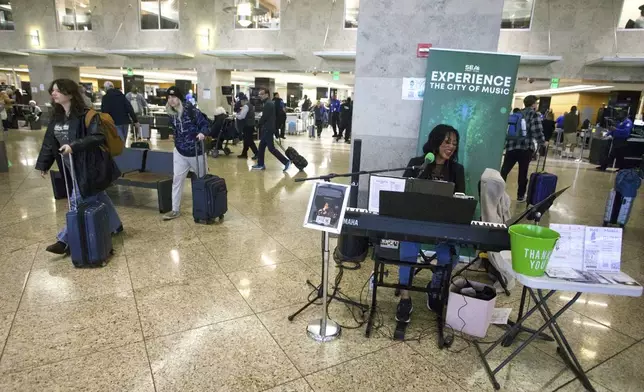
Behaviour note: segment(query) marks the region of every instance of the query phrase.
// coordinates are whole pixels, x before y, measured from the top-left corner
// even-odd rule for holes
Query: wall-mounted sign
[[[417,47],[417,57],[420,58],[427,58],[429,55],[429,51],[433,44],[429,43],[419,43]]]
[[[340,79],[340,72],[338,71],[333,71],[333,80],[336,81]]]
[[[129,76],[133,76],[133,69],[131,68],[127,68],[127,75]]]
[[[559,88],[559,83],[560,79],[558,78],[552,78],[550,88],[553,89]]]

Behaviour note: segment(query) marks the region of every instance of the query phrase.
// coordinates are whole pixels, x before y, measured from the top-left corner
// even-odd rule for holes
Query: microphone
[[[417,178],[421,178],[420,177],[426,170],[428,166],[432,164],[435,160],[435,156],[432,152],[428,152],[425,156],[424,162],[420,167]]]

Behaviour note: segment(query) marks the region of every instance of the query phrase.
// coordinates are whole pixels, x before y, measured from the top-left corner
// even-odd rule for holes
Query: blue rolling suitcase
[[[214,223],[217,217],[220,221],[224,219],[224,215],[227,211],[227,189],[225,180],[223,178],[213,175],[207,173],[206,158],[205,154],[202,154],[203,160],[203,168],[204,176],[200,175],[199,155],[197,154],[196,158],[197,162],[197,178],[192,180],[193,216],[195,223],[209,224]],[[205,151],[203,141],[201,152]]]
[[[545,166],[547,154],[547,148],[544,155],[542,170],[539,172],[540,155],[537,161],[537,171],[536,171],[530,175],[529,184],[527,192],[527,201],[529,205],[535,205],[546,199],[549,196],[556,192],[557,184],[558,179],[556,175],[545,172]]]
[[[72,210],[69,194],[68,195],[68,203],[70,211],[66,215],[67,233],[67,240],[71,255],[73,265],[78,268],[97,267],[105,266],[113,251],[111,233],[109,229],[109,219],[107,207],[105,204],[99,201],[89,202],[81,202],[77,203],[76,208]],[[73,161],[70,153],[70,171],[72,180],[72,184],[78,193],[80,192],[76,186],[76,180],[73,167]],[[65,169],[65,165],[63,163],[63,177],[67,178],[64,173]]]

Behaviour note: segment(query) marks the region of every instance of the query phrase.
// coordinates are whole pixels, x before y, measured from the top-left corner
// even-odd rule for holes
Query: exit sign
[[[550,88],[553,89],[559,88],[559,83],[560,79],[558,78],[552,78]]]
[[[420,58],[427,58],[429,55],[429,51],[433,44],[429,43],[419,43],[417,47],[417,57]]]
[[[133,76],[133,69],[131,68],[127,68],[127,75],[129,76]]]
[[[340,78],[340,72],[338,71],[334,71],[332,75],[334,81],[338,81]]]

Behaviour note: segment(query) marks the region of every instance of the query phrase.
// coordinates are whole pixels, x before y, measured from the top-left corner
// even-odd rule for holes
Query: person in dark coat
[[[284,166],[283,172],[286,172],[290,166],[291,162],[278,150],[274,147],[275,125],[276,123],[274,102],[269,99],[269,91],[265,88],[260,88],[259,93],[259,97],[263,102],[264,104],[261,117],[258,124],[262,131],[258,152],[258,159],[257,164],[252,167],[252,170],[265,170],[265,152],[267,148]]]
[[[120,137],[125,142],[127,138],[130,121],[134,124],[135,128],[138,129],[139,125],[138,119],[131,104],[123,93],[119,90],[115,88],[112,82],[107,81],[104,85],[106,92],[105,96],[103,96],[101,106],[101,112],[109,114],[112,118],[117,129]]]
[[[457,129],[445,124],[441,124],[434,127],[428,136],[428,140],[423,147],[423,155],[413,158],[408,162],[407,167],[420,166],[425,162],[425,155],[430,152],[434,154],[435,158],[434,162],[428,165],[422,172],[418,169],[407,169],[402,176],[407,177],[453,182],[455,186],[454,192],[465,193],[465,176],[464,167],[458,163],[458,153],[460,137]],[[400,322],[409,323],[412,310],[412,302],[408,290],[400,290],[400,301],[398,305],[395,318]],[[399,284],[404,285],[410,284],[411,268],[402,265],[399,269]],[[401,242],[401,250],[404,243]]]
[[[243,149],[238,158],[247,159],[248,157],[247,153],[250,148],[253,154],[252,159],[257,160],[258,149],[253,138],[255,125],[255,110],[254,106],[250,104],[247,96],[243,93],[239,93],[238,98],[242,105],[241,109],[236,115],[238,127],[241,129],[243,136]]]
[[[117,233],[124,229],[114,206],[105,189],[120,176],[120,172],[106,149],[102,148],[106,142],[106,138],[100,127],[100,119],[98,115],[93,118],[89,127],[86,127],[86,116],[88,111],[80,94],[78,85],[70,79],[58,79],[53,81],[49,89],[52,98],[53,116],[49,123],[35,167],[44,178],[55,161],[61,170],[64,164],[68,175],[71,167],[69,154],[73,154],[73,167],[76,179],[76,183],[70,196],[70,203],[73,209],[81,202],[90,202],[98,200],[106,205],[108,210],[110,231]],[[65,225],[57,236],[57,242],[47,247],[47,251],[56,254],[69,254],[67,229]],[[71,176],[67,180],[71,185]]]
[[[321,101],[318,101],[312,109],[314,113],[315,123],[317,130],[317,137],[321,139],[321,134],[324,127],[324,120],[327,113],[327,109]]]
[[[276,136],[281,139],[285,139],[286,117],[285,105],[284,101],[280,98],[279,93],[275,92],[273,95],[273,101],[275,106],[276,114]]]
[[[341,105],[340,110],[340,123],[338,135],[336,140],[338,141],[342,138],[344,133],[345,142],[350,144],[351,140],[352,119],[353,107],[353,102],[349,96]]]

